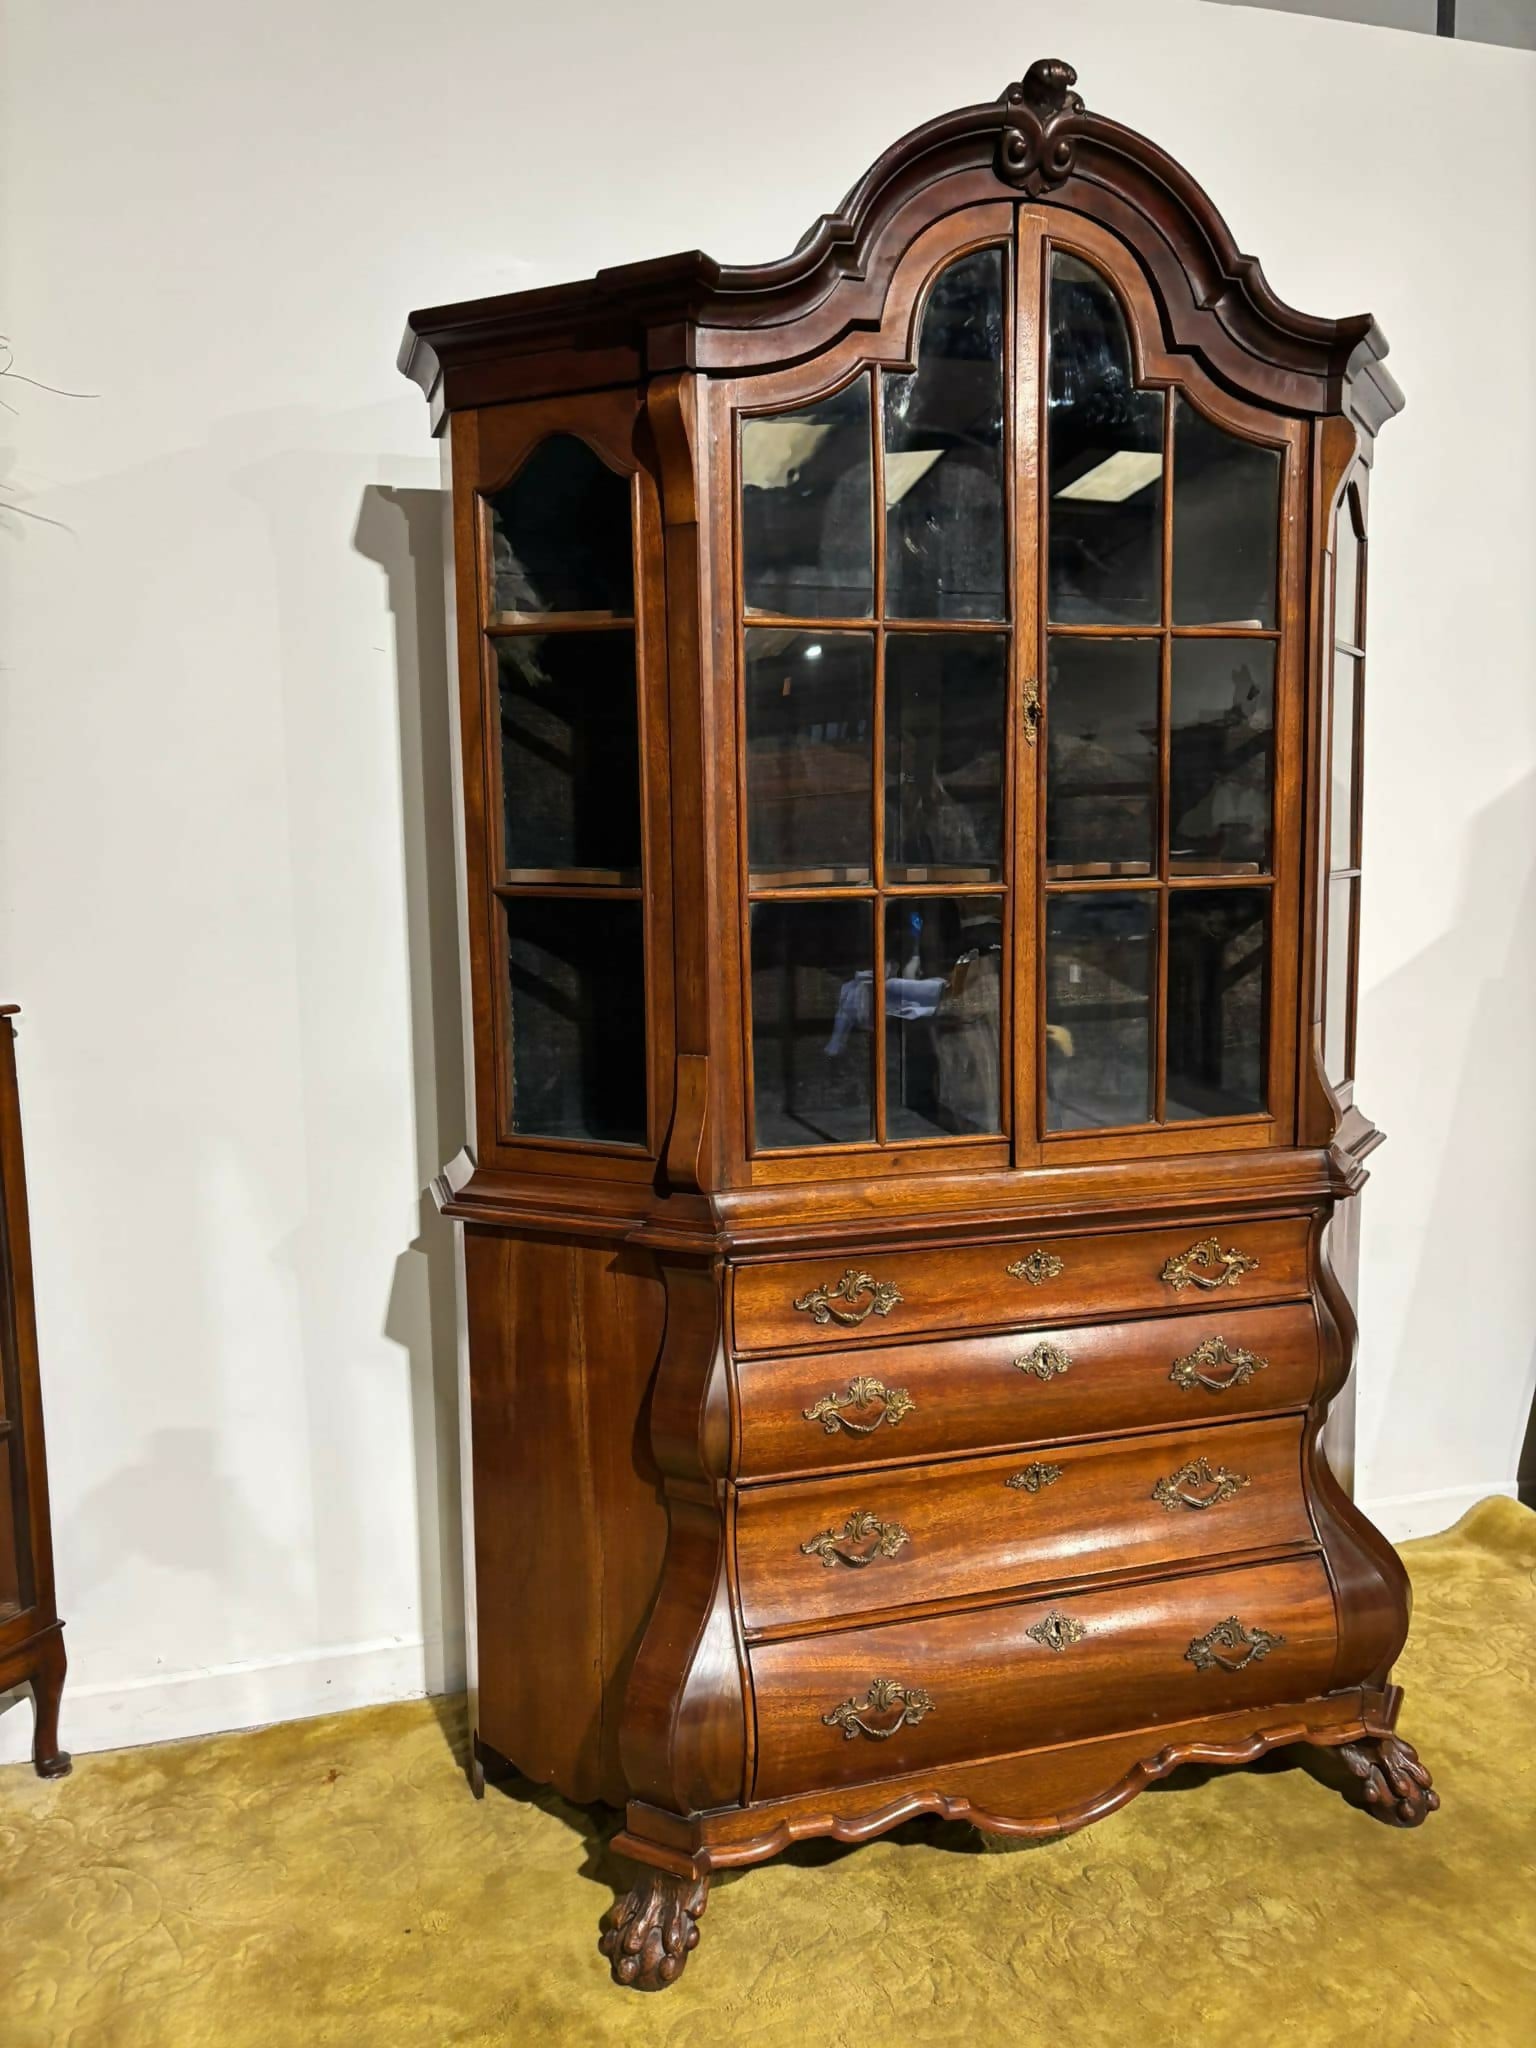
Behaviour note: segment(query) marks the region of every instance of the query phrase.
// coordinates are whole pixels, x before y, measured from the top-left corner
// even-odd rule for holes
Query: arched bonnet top
[[[1140,133],[1086,109],[1069,64],[1040,58],[996,100],[946,114],[908,133],[882,155],[833,213],[821,217],[788,256],[759,266],[725,266],[698,251],[606,269],[590,280],[411,313],[398,362],[434,404],[434,422],[463,407],[688,369],[737,374],[792,364],[838,335],[878,326],[894,265],[922,228],[958,205],[1012,197],[1077,212],[1100,222],[1134,250],[1153,285],[1171,349],[1191,356],[1228,389],[1263,405],[1303,415],[1349,414],[1367,434],[1403,406],[1402,394],[1384,364],[1386,338],[1369,314],[1330,320],[1301,313],[1276,297],[1256,259],[1240,253],[1225,222],[1196,180]]]

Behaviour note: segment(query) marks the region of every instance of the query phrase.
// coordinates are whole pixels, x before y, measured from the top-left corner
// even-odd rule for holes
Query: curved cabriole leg
[[[1346,1788],[1345,1797],[1388,1825],[1407,1827],[1418,1826],[1440,1806],[1439,1796],[1433,1789],[1430,1773],[1420,1761],[1413,1746],[1393,1733],[1341,1745],[1336,1753],[1356,1782]]]
[[[66,1671],[66,1659],[61,1636],[55,1634],[50,1640],[44,1660],[30,1678],[35,1713],[33,1755],[33,1765],[38,1776],[47,1779],[60,1778],[72,1770],[71,1755],[59,1747],[58,1724],[62,1692]]]
[[[609,1959],[614,1982],[649,1992],[661,1989],[677,1980],[699,1939],[697,1924],[706,1907],[710,1879],[682,1878],[654,1868],[645,1869],[630,1890],[604,1915],[599,1950]]]

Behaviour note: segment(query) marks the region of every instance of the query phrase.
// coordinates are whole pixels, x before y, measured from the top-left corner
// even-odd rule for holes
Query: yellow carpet
[[[1409,1691],[1402,1727],[1432,1768],[1444,1807],[1415,1833],[1386,1829],[1295,1768],[1185,1775],[1075,1838],[990,1852],[968,1827],[918,1822],[858,1851],[811,1843],[785,1860],[718,1881],[681,1983],[651,1998],[613,1987],[594,1944],[619,1873],[591,1816],[543,1793],[467,1795],[456,1757],[464,1739],[458,1703],[413,1703],[176,1745],[80,1758],[73,1778],[45,1785],[20,1766],[0,1771],[0,2043],[5,2048],[447,2048],[447,2044],[665,2044],[665,2048],[987,2048],[1020,2044],[1266,2048],[1278,2043],[1429,2047],[1536,2042],[1536,1515],[1495,1498],[1447,1534],[1405,1547],[1418,1594],[1413,1636],[1398,1673]]]

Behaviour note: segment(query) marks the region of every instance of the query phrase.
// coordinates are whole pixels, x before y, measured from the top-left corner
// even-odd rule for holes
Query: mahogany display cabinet
[[[1377,1132],[1353,1102],[1367,497],[1376,430],[1402,405],[1371,318],[1315,319],[1281,304],[1192,178],[1148,140],[1085,108],[1068,65],[1041,60],[1001,96],[908,134],[783,261],[732,269],[696,253],[411,316],[400,365],[426,392],[450,462],[474,1141],[438,1189],[463,1231],[473,1508],[472,1711],[476,1761],[626,1809],[616,1847],[641,1867],[600,1937],[621,1983],[666,1985],[694,1947],[711,1877],[817,1835],[855,1843],[924,1812],[1028,1837],[1079,1828],[1186,1761],[1238,1764],[1298,1744],[1378,1819],[1412,1825],[1437,1799],[1396,1723],[1409,1588],[1395,1553],[1348,1500],[1343,1403],[1354,1347],[1355,1200]]]

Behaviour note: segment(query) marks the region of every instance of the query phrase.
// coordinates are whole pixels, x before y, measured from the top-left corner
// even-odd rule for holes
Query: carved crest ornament
[[[1008,118],[997,143],[996,172],[1003,181],[1035,198],[1072,175],[1077,124],[1085,112],[1083,99],[1073,88],[1078,77],[1072,66],[1058,59],[1041,59],[1032,64],[1022,80],[1008,87],[1001,98]]]

